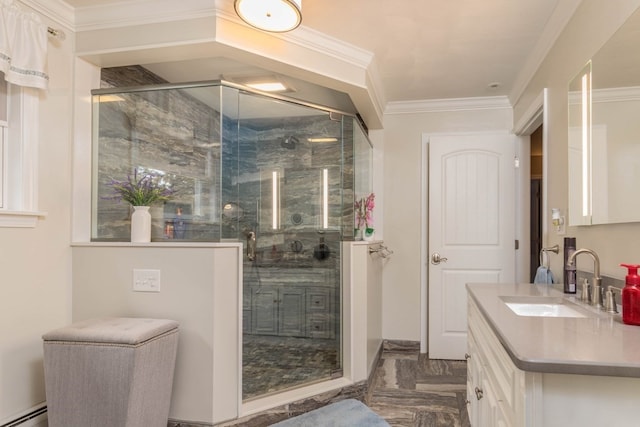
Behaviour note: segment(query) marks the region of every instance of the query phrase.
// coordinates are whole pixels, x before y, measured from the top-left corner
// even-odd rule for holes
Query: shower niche
[[[187,84],[154,84],[93,90],[93,148],[92,241],[129,241],[130,207],[110,197],[110,181],[124,179],[132,173],[153,173],[175,192],[170,202],[151,208],[153,242],[210,242],[235,241],[244,244],[242,304],[243,363],[242,370],[243,399],[250,399],[340,376],[342,371],[341,242],[353,239],[353,198],[370,192],[371,146],[357,118],[349,114],[280,97],[275,97],[222,81]],[[181,231],[176,233],[176,224],[181,224]]]

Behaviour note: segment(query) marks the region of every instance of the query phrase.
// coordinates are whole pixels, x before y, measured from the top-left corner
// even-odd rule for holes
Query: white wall
[[[419,341],[421,328],[420,305],[421,300],[420,283],[421,263],[426,262],[427,254],[421,254],[421,195],[422,133],[478,132],[494,130],[507,131],[512,129],[512,118],[511,109],[486,110],[472,110],[418,113],[414,114],[386,114],[384,122],[384,214],[385,244],[395,252],[385,267],[383,274],[383,337],[386,339]]]
[[[172,419],[212,423],[237,418],[240,402],[239,372],[240,368],[240,296],[242,245],[238,243],[220,244],[162,244],[136,245],[124,244],[84,244],[73,248],[73,322],[96,317],[135,317],[168,318],[180,322],[180,332],[171,405],[169,415]],[[159,269],[161,281],[159,293],[132,292],[133,269]]]
[[[549,149],[545,156],[548,160],[548,212],[543,212],[549,224],[551,220],[550,207],[560,207],[565,213],[568,205],[568,175],[567,171],[568,155],[568,110],[567,103],[568,83],[622,24],[630,14],[640,6],[640,0],[583,0],[576,12],[541,65],[521,97],[515,102],[514,115],[515,122],[519,121],[535,97],[546,87],[548,88],[548,122],[544,124],[547,129]],[[633,263],[640,263],[640,247],[637,243],[637,238],[640,234],[640,223],[605,225],[582,227],[567,227],[566,236],[576,236],[578,248],[587,247],[596,251],[600,257],[602,274],[624,279],[625,271],[617,265],[622,262]],[[550,246],[557,243],[562,247],[564,236],[557,235],[554,230],[550,230],[543,238],[544,246]],[[551,265],[555,278],[562,278],[562,256],[551,256]],[[593,264],[590,258],[578,259],[578,268],[593,272]]]
[[[42,334],[69,322],[71,314],[70,234],[72,86],[72,38],[68,35],[65,41],[49,39],[48,67],[50,76],[49,90],[41,95],[39,132],[40,138],[39,146],[38,209],[49,213],[44,220],[40,220],[35,228],[12,229],[0,227],[0,299],[2,306],[0,313],[0,425],[45,400],[42,355]],[[60,28],[58,24],[45,18],[44,22],[53,27]]]
[[[382,330],[382,272],[387,260],[374,253],[369,253],[370,249],[379,248],[380,243],[368,242],[343,242],[343,249],[344,256],[343,263],[343,304],[345,308],[343,312],[344,350],[344,372],[346,377],[357,383],[368,379],[372,373],[383,341]]]

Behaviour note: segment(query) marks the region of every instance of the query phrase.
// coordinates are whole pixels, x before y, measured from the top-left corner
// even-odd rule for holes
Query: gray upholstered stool
[[[178,337],[178,323],[172,320],[133,318],[104,318],[84,321],[46,333],[43,337],[44,349],[45,384],[49,427],[166,427],[168,418]]]

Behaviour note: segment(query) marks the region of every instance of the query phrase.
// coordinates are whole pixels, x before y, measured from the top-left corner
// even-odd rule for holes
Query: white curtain
[[[5,80],[12,84],[43,89],[47,88],[49,77],[47,73],[47,26],[42,23],[39,16],[34,13],[26,12],[20,9],[13,0],[0,0],[0,71],[4,72]]]

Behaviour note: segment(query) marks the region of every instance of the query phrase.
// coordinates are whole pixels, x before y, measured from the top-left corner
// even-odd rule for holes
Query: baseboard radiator
[[[5,421],[0,427],[36,427],[47,420],[46,412],[47,413],[47,405],[43,405],[38,407],[33,408],[30,410],[19,416],[15,419],[10,421]]]

